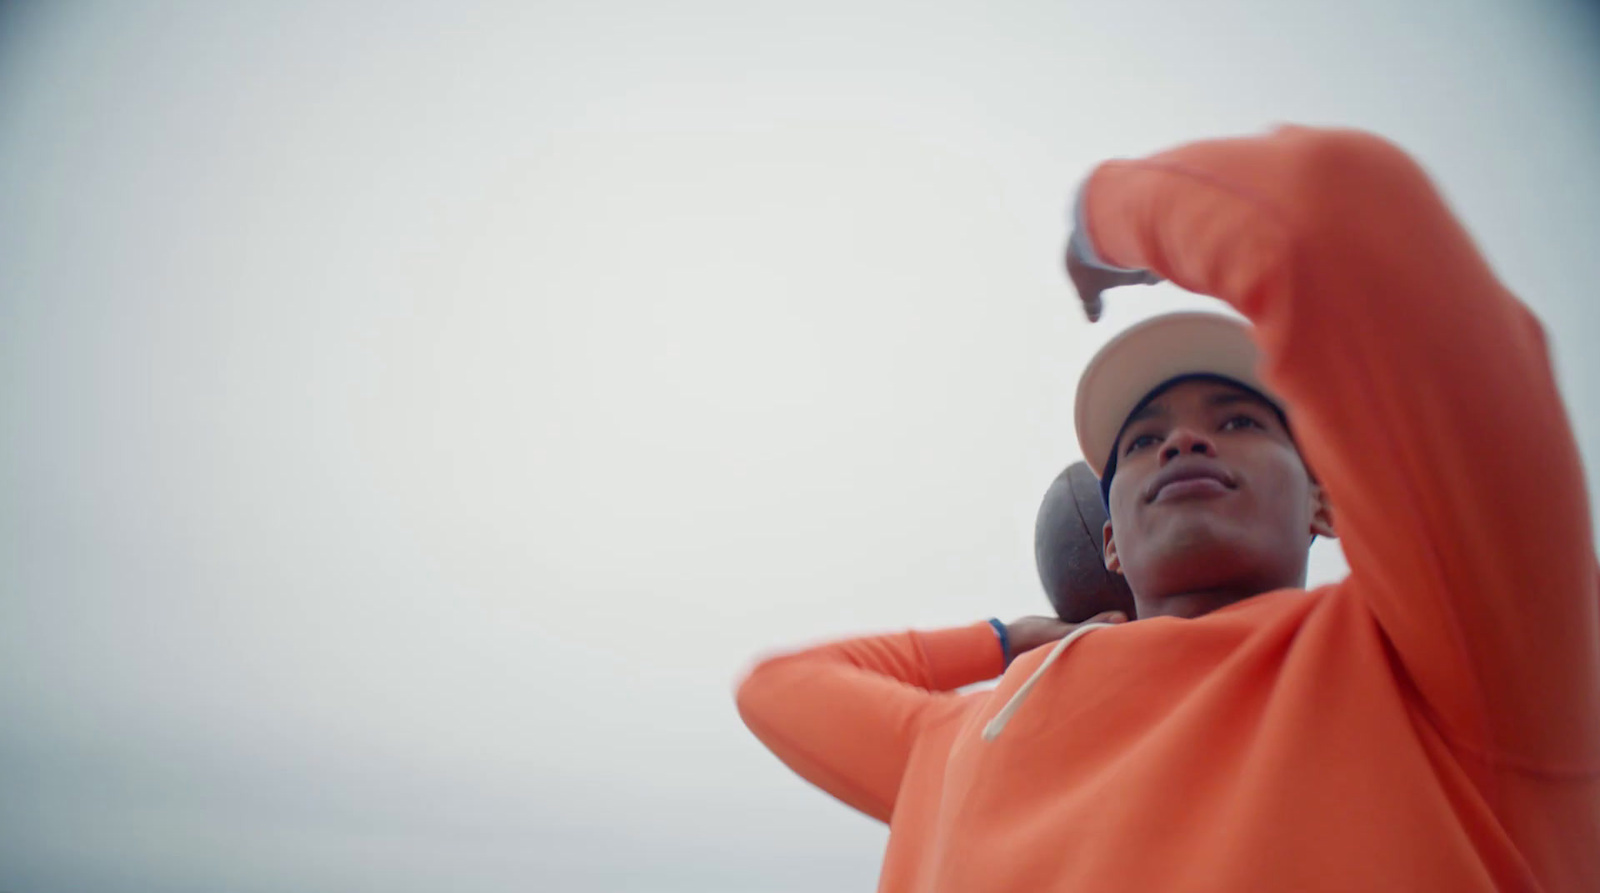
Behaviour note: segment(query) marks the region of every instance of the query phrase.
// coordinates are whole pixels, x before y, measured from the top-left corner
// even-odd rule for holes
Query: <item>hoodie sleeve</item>
[[[1000,675],[1005,665],[994,629],[986,623],[932,632],[911,632],[841,641],[759,662],[737,689],[737,706],[746,725],[775,755],[799,775],[851,807],[886,822],[892,814],[903,774],[921,731],[930,722],[947,715],[974,696],[956,695],[954,689]]]
[[[1106,266],[1151,270],[1186,289],[1224,299],[1254,322],[1268,381],[1286,398],[1306,458],[1328,490],[1351,569],[1345,593],[1366,600],[1445,737],[1494,764],[1556,777],[1600,771],[1600,604],[1591,520],[1579,454],[1556,386],[1541,326],[1496,277],[1425,174],[1407,155],[1381,139],[1357,132],[1285,128],[1266,136],[1195,143],[1144,160],[1107,162],[1092,173],[1080,197],[1082,253]]]

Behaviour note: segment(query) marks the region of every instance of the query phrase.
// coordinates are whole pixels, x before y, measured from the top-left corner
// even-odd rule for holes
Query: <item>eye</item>
[[[1154,446],[1160,443],[1160,438],[1153,434],[1140,434],[1129,439],[1124,455],[1127,455],[1144,448]]]
[[[1222,423],[1219,430],[1226,431],[1233,431],[1248,428],[1265,429],[1264,425],[1256,419],[1248,415],[1241,414],[1230,417]]]

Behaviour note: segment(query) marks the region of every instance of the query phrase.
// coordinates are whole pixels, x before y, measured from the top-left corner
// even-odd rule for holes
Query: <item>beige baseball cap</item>
[[[1182,312],[1162,315],[1134,324],[1108,341],[1089,362],[1078,383],[1075,405],[1075,430],[1084,459],[1098,478],[1103,478],[1110,455],[1127,417],[1149,393],[1171,380],[1193,375],[1212,375],[1229,379],[1251,388],[1281,407],[1284,402],[1265,385],[1258,372],[1259,354],[1248,324],[1232,317],[1206,312]]]

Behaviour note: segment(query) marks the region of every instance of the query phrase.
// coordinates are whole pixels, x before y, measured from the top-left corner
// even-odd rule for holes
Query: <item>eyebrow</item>
[[[1250,403],[1266,409],[1276,409],[1272,405],[1257,395],[1238,390],[1234,390],[1213,394],[1207,401],[1207,406],[1214,407],[1233,405],[1239,403]]]
[[[1213,394],[1206,400],[1207,407],[1219,407],[1247,403],[1268,409],[1275,409],[1260,397],[1242,390],[1234,389],[1226,389]],[[1124,423],[1124,429],[1147,419],[1170,415],[1170,411],[1163,405],[1158,397],[1130,415]]]
[[[1152,401],[1130,415],[1125,421],[1123,425],[1124,430],[1141,421],[1163,415],[1171,414],[1164,406]]]

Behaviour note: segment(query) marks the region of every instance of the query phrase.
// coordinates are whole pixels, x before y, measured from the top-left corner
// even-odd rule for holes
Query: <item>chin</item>
[[[1259,576],[1264,556],[1257,555],[1245,538],[1234,535],[1226,526],[1206,522],[1201,518],[1178,523],[1148,544],[1148,549],[1132,561],[1124,560],[1124,571],[1135,592],[1163,592],[1167,593],[1195,591],[1233,584],[1241,579]]]

